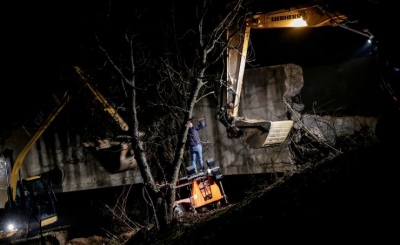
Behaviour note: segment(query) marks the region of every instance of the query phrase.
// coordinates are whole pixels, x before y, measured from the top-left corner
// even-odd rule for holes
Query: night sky
[[[16,110],[23,112],[27,107],[34,108],[38,102],[42,101],[44,96],[60,84],[60,68],[73,64],[84,55],[82,51],[92,34],[91,29],[94,25],[99,25],[109,17],[117,12],[116,16],[123,16],[131,14],[138,14],[134,11],[135,3],[125,6],[119,1],[100,0],[95,1],[59,0],[61,1],[17,2],[4,4],[2,17],[3,34],[2,67],[3,79],[0,97],[3,109],[3,117]],[[366,37],[339,27],[323,27],[304,30],[292,29],[282,29],[254,31],[251,35],[255,51],[255,60],[252,65],[257,66],[272,65],[288,63],[295,63],[303,67],[340,62],[346,59],[368,56],[374,51],[372,47],[366,47]],[[375,35],[374,43],[378,51],[381,64],[386,64],[386,72],[394,81],[399,75],[392,70],[399,66],[399,50],[395,24],[397,22],[392,5],[388,1],[356,0],[351,2],[340,0],[326,2],[352,15],[358,22],[357,27],[361,28],[366,27]],[[265,6],[255,4],[256,8],[263,10],[291,6],[309,1],[291,1],[287,0]],[[148,13],[158,12],[154,8],[160,1],[151,0],[141,4],[150,5]],[[393,84],[394,88],[399,85]],[[259,3],[265,1],[255,1]]]

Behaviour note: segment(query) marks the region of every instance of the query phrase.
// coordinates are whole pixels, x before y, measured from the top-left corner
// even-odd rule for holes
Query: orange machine
[[[181,217],[184,213],[190,211],[196,213],[199,208],[208,206],[217,207],[221,204],[221,199],[227,202],[221,181],[222,175],[219,170],[219,168],[212,158],[206,161],[208,166],[207,172],[194,173],[192,167],[188,167],[187,170],[188,175],[179,179],[176,188],[177,197],[174,203],[174,217],[177,218]]]

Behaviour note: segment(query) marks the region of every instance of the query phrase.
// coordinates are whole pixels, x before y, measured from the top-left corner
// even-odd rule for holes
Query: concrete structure
[[[295,126],[293,130],[298,130],[300,124],[310,129],[310,131],[332,144],[338,134],[352,134],[367,125],[369,133],[373,138],[376,122],[376,117],[364,117],[356,116],[334,117],[304,116],[302,110],[308,106],[301,103],[301,92],[305,83],[302,67],[292,64],[248,69],[245,73],[239,115],[254,119],[265,119],[273,121],[291,119],[295,121]],[[46,140],[42,137],[28,154],[22,169],[23,177],[44,173],[48,173],[52,178],[56,191],[61,192],[76,191],[138,183],[142,182],[138,169],[114,174],[107,172],[79,142],[80,136],[68,131],[56,132],[51,138],[47,133]],[[205,115],[208,126],[199,132],[204,145],[203,150],[204,159],[214,158],[219,166],[223,175],[251,174],[292,171],[296,166],[288,146],[291,139],[279,146],[259,149],[252,149],[239,139],[228,139],[225,127],[214,117],[220,108],[219,99],[211,96],[205,98],[196,106],[195,116]],[[0,199],[5,201],[5,194],[6,184],[4,162],[0,160]],[[320,92],[317,85],[313,92],[317,98]],[[312,78],[308,80],[313,84]],[[310,87],[307,92],[311,93]]]
[[[208,127],[204,129],[200,132],[204,145],[203,153],[205,159],[211,157],[215,159],[220,166],[224,175],[243,174],[255,174],[257,173],[291,171],[294,167],[294,163],[291,158],[287,144],[290,140],[280,146],[257,149],[253,149],[248,146],[240,139],[228,139],[225,129],[222,124],[215,120],[209,120],[214,118],[219,109],[219,105],[214,101],[204,99],[197,115],[201,115],[200,111],[208,118],[207,123]],[[292,103],[292,98],[299,93],[303,84],[303,76],[301,67],[293,64],[284,65],[245,70],[244,83],[238,115],[246,117],[250,119],[264,119],[272,121],[285,120],[289,119],[287,116],[288,109],[285,102]]]
[[[371,69],[371,59],[359,59],[334,66],[344,80],[340,83],[329,83],[329,91],[320,80],[323,75],[323,70],[320,75],[315,77],[305,76],[301,67],[294,64],[281,65],[249,69],[245,71],[241,101],[238,115],[253,119],[263,119],[274,121],[292,119],[295,123],[292,137],[297,137],[297,133],[301,128],[308,130],[308,134],[314,134],[316,139],[334,145],[338,136],[352,135],[362,130],[370,138],[374,138],[377,121],[377,117],[370,116],[366,117],[357,115],[325,115],[333,109],[331,105],[319,108],[320,115],[304,114],[304,108],[310,107],[314,104],[321,104],[330,98],[339,100],[333,103],[337,108],[352,110],[367,105],[375,110],[380,101],[376,93],[376,88],[371,86],[375,80],[375,86],[378,86],[373,71],[365,72],[364,68]],[[208,127],[199,132],[204,142],[203,154],[205,159],[212,157],[218,162],[224,175],[251,174],[292,171],[296,168],[296,164],[288,146],[291,140],[297,140],[289,138],[280,146],[257,149],[250,148],[240,139],[228,139],[224,127],[214,120],[207,120]],[[197,112],[198,116],[204,114],[207,118],[212,118],[219,109],[217,102],[209,98],[203,101]],[[306,82],[310,83],[313,93],[308,100],[311,105],[302,104],[301,92]],[[372,96],[352,93],[355,87]],[[331,71],[333,77],[338,76],[330,67],[322,67],[327,71]],[[356,76],[349,71],[356,67]],[[320,97],[321,91],[325,91],[325,97]],[[312,72],[319,70],[314,68]],[[309,78],[305,82],[304,77]],[[359,84],[354,87],[353,83]],[[365,111],[364,114],[371,115]]]

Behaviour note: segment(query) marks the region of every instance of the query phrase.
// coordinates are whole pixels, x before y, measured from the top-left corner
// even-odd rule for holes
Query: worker
[[[204,118],[200,118],[198,121],[198,125],[194,126],[192,122],[189,122],[188,141],[188,151],[190,156],[190,160],[196,174],[198,172],[197,167],[197,160],[198,160],[200,167],[200,171],[204,171],[204,165],[202,153],[202,145],[198,131],[206,126]]]

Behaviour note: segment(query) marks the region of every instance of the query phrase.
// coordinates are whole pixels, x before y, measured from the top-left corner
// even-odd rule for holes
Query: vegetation
[[[161,230],[167,227],[173,219],[173,204],[175,200],[175,184],[181,171],[182,163],[185,159],[188,124],[195,116],[193,112],[197,103],[207,96],[216,96],[214,91],[223,79],[222,72],[216,76],[216,66],[222,64],[227,43],[226,36],[227,26],[242,22],[236,17],[243,7],[243,0],[238,1],[230,7],[217,1],[204,0],[197,3],[177,1],[166,1],[155,9],[150,6],[132,9],[136,14],[125,12],[127,7],[117,6],[121,12],[115,12],[112,5],[98,19],[90,20],[98,24],[92,26],[92,39],[96,42],[85,44],[81,63],[77,65],[85,70],[89,80],[94,81],[99,89],[106,90],[119,104],[123,104],[129,119],[130,130],[125,140],[131,145],[147,191],[150,197],[149,201],[154,208],[157,229]],[[172,186],[161,192],[156,183],[168,183]],[[101,132],[97,137],[116,134]]]
[[[216,210],[196,215],[188,216],[183,220],[170,226],[170,229],[159,232],[154,229],[145,229],[135,230],[134,235],[122,243],[114,237],[102,237],[100,241],[110,244],[219,244],[225,242],[234,242],[242,239],[250,243],[257,243],[261,240],[276,241],[315,241],[319,243],[321,240],[338,241],[355,239],[359,241],[367,241],[371,239],[390,241],[395,233],[390,233],[391,225],[384,221],[396,210],[395,197],[389,193],[394,193],[398,182],[394,172],[383,174],[376,174],[376,161],[389,162],[395,153],[392,148],[385,143],[380,142],[358,148],[336,157],[305,165],[293,174],[270,179],[266,175],[258,176],[236,177],[231,183],[241,181],[241,188],[236,187],[227,193],[237,194],[239,192],[243,195],[228,205]],[[84,238],[69,239],[69,244],[91,244],[83,242]],[[95,236],[84,239],[100,239]]]

